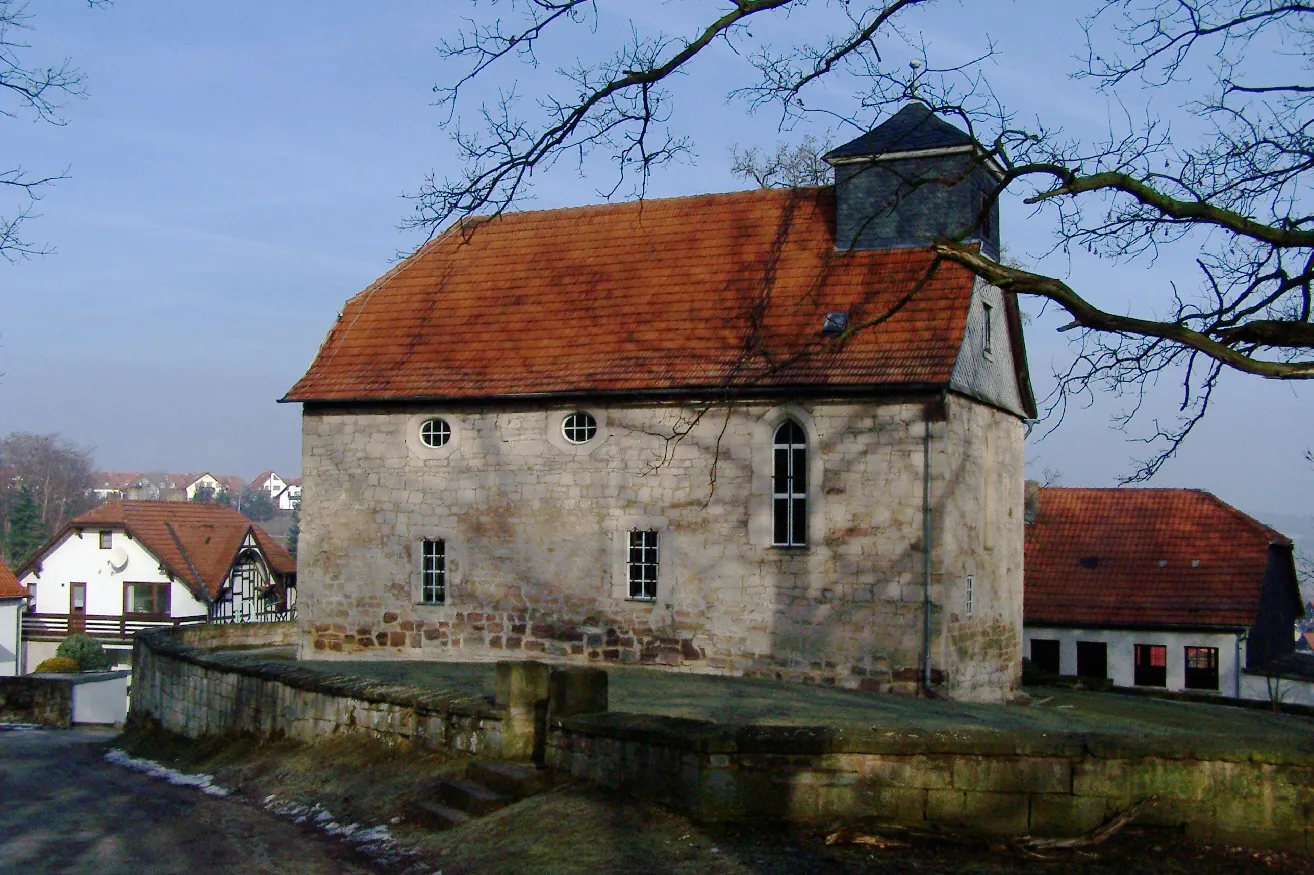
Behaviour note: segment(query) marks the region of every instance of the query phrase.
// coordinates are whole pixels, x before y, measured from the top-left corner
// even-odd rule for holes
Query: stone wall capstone
[[[359,733],[393,743],[406,743],[430,749],[444,748],[496,759],[502,755],[503,713],[486,700],[471,696],[375,682],[364,678],[328,675],[289,663],[261,661],[235,653],[208,653],[183,644],[171,629],[143,631],[135,636],[130,722],[153,720],[167,730],[190,738],[248,735],[310,741],[341,734]]]

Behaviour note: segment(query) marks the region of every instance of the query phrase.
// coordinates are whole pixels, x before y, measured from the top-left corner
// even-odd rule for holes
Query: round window
[[[424,420],[420,427],[420,436],[425,447],[433,448],[443,447],[451,438],[451,426],[444,420],[440,418]]]
[[[578,411],[569,415],[563,420],[562,427],[563,435],[567,441],[573,444],[583,444],[590,440],[596,435],[597,425],[595,418],[589,413],[582,411]]]

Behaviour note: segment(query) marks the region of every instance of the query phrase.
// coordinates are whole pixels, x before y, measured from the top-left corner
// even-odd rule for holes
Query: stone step
[[[522,799],[545,791],[550,788],[552,780],[551,771],[513,763],[491,762],[475,762],[468,766],[466,772],[467,778],[512,799]]]
[[[459,826],[469,821],[472,817],[465,812],[434,802],[421,800],[410,803],[407,807],[407,812],[409,819],[418,824],[434,829],[443,830]]]
[[[474,781],[458,779],[444,779],[438,789],[438,798],[445,804],[474,816],[484,815],[505,807],[512,800]]]

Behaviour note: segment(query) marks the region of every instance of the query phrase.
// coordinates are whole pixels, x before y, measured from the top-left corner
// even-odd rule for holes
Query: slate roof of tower
[[[199,596],[203,591],[212,598],[217,596],[247,533],[252,532],[271,570],[281,574],[296,573],[295,560],[275,539],[246,517],[231,508],[208,503],[192,502],[119,500],[108,502],[74,519],[18,572],[22,576],[34,568],[73,531],[105,529],[128,532],[158,560],[168,572],[183,581]]]
[[[938,116],[923,104],[914,102],[905,106],[876,128],[827,153],[823,158],[828,161],[893,153],[968,146],[975,142],[968,134]]]
[[[1206,492],[1186,489],[1042,488],[1034,522],[1025,527],[1024,621],[1027,625],[1250,627],[1257,621],[1261,591],[1272,543],[1289,547],[1291,540]]]
[[[19,584],[15,575],[7,566],[4,561],[0,558],[0,599],[22,598],[27,596],[27,590]]]
[[[947,386],[964,334],[975,277],[959,265],[935,261],[931,250],[835,251],[832,187],[751,191],[501,215],[454,226],[348,302],[309,370],[286,395],[285,401],[454,399],[606,392],[681,391],[725,388]],[[851,324],[888,316],[839,345],[819,333],[827,311],[849,311]]]

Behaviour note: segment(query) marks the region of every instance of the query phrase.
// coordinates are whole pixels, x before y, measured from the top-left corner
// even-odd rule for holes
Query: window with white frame
[[[807,545],[807,457],[806,434],[801,426],[792,420],[787,420],[778,427],[774,435],[772,487],[773,505],[773,545],[783,547],[801,547]]]
[[[444,540],[422,540],[421,573],[421,602],[425,604],[446,604],[446,545]]]
[[[426,448],[438,448],[447,444],[451,437],[452,431],[448,422],[440,418],[426,419],[420,426],[420,433],[421,441]]]
[[[657,596],[657,588],[659,561],[658,544],[658,532],[654,530],[643,530],[635,529],[628,532],[628,548],[627,567],[628,597],[633,600],[655,600]]]
[[[584,444],[593,438],[597,431],[597,421],[591,414],[585,411],[577,411],[566,416],[562,423],[562,433],[566,441],[572,444]]]

